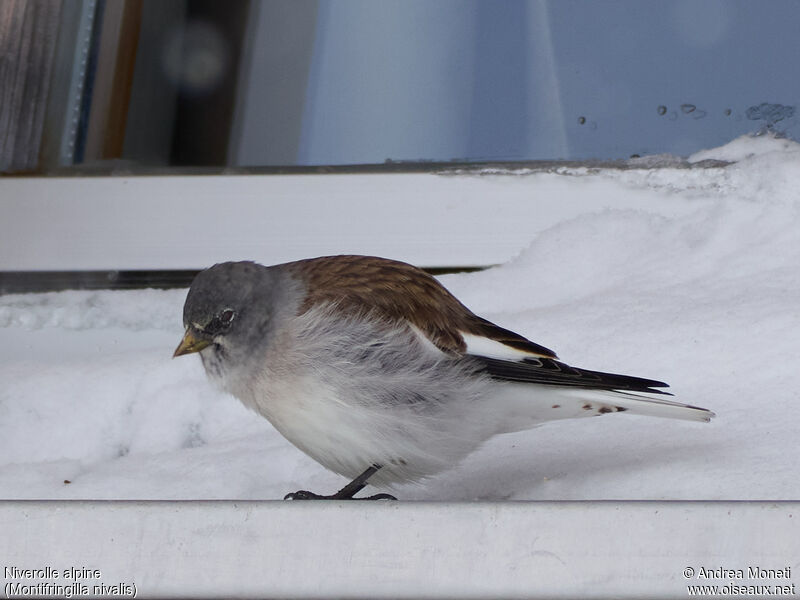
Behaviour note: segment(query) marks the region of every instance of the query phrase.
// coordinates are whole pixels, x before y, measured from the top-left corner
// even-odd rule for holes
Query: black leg
[[[336,493],[331,495],[320,495],[305,490],[301,490],[296,492],[287,494],[283,500],[384,500],[397,500],[394,496],[384,493],[378,494],[364,498],[354,498],[355,494],[362,490],[367,484],[368,479],[382,467],[379,465],[372,465],[361,474]]]

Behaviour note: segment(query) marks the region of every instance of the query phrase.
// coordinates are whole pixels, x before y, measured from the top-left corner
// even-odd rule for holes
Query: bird
[[[428,272],[404,262],[372,256],[335,255],[265,266],[251,261],[223,262],[199,272],[190,285],[183,309],[184,335],[172,357],[198,353],[210,381],[268,420],[290,442],[326,468],[352,481],[329,496],[302,489],[284,496],[289,500],[350,499],[391,500],[396,498],[387,493],[356,497],[368,484],[390,489],[401,483],[421,482],[456,465],[494,435],[528,430],[552,420],[623,413],[708,422],[714,415],[710,410],[669,400],[668,384],[655,380],[578,368],[561,361],[554,351],[474,314]]]

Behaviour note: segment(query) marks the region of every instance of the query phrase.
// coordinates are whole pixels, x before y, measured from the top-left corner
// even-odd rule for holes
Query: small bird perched
[[[198,273],[188,292],[183,315],[185,334],[173,356],[199,352],[208,377],[272,423],[290,442],[329,469],[353,480],[331,497],[302,490],[286,496],[293,499],[350,499],[369,483],[385,485],[419,480],[452,467],[493,435],[529,429],[548,421],[617,412],[709,422],[712,411],[667,400],[663,382],[571,367],[560,361],[553,351],[475,315],[427,272],[402,262],[367,256],[329,256],[266,267],[253,262],[225,262]],[[370,499],[394,498],[380,493]]]

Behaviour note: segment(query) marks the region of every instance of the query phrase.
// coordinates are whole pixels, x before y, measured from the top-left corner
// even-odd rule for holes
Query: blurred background
[[[795,0],[613,1],[543,0],[0,0],[0,173],[149,172],[183,168],[240,169],[299,168],[326,165],[397,165],[462,162],[617,159],[664,153],[683,155],[724,143],[743,133],[768,132],[797,139],[800,84],[795,65],[800,54],[800,4]]]

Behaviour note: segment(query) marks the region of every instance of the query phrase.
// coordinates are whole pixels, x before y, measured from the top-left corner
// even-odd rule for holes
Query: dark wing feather
[[[572,367],[559,361],[547,358],[527,358],[521,361],[509,361],[480,356],[469,357],[478,362],[482,370],[494,378],[509,381],[577,388],[639,392],[668,395],[672,394],[654,388],[670,387],[665,382],[624,375],[600,372]]]

